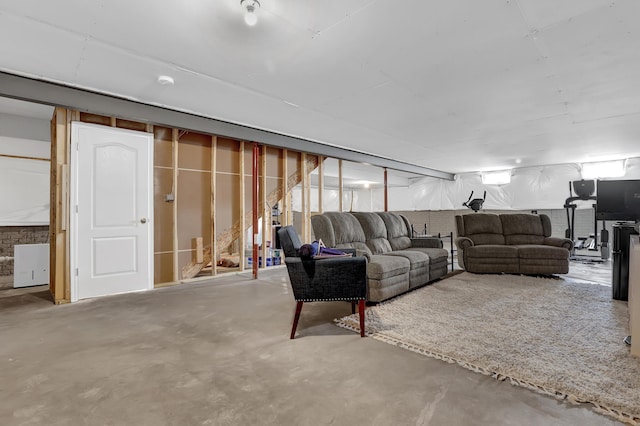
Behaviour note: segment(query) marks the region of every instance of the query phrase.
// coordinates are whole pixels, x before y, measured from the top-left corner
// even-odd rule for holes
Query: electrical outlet
[[[176,199],[175,198],[174,194],[165,194],[165,201],[168,202],[172,202]]]

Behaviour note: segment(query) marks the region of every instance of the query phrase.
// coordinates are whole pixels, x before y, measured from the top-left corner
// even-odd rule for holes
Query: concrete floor
[[[260,272],[260,280],[253,280],[249,274],[231,275],[209,281],[163,288],[147,292],[99,298],[61,306],[52,306],[46,287],[0,291],[0,423],[5,425],[465,425],[611,425],[619,423],[592,411],[588,406],[577,406],[503,382],[338,328],[330,321],[350,313],[350,304],[341,302],[305,304],[295,340],[288,340],[294,303],[283,267]]]

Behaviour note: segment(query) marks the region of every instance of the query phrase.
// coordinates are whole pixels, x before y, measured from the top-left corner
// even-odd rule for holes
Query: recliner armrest
[[[411,247],[422,248],[443,248],[443,244],[442,240],[436,237],[426,237],[422,238],[411,238]]]
[[[475,245],[473,241],[469,238],[465,237],[459,237],[455,239],[455,243],[458,249],[463,251],[464,250]]]
[[[552,246],[561,247],[565,248],[570,251],[573,249],[573,243],[570,239],[566,238],[549,237],[545,237],[543,244]]]

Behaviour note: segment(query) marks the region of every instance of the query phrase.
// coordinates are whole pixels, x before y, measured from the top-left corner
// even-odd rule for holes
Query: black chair
[[[365,336],[364,312],[367,292],[366,261],[364,257],[343,257],[316,259],[299,257],[299,250],[302,244],[293,226],[283,226],[278,232],[294,296],[297,303],[290,339],[294,339],[296,330],[302,307],[304,302],[327,301],[350,301],[352,305],[352,313],[355,313],[355,303],[358,302],[358,306],[361,337]]]

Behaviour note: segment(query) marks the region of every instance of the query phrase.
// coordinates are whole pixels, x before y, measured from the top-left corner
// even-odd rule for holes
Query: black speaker
[[[589,199],[589,197],[593,195],[595,191],[595,180],[581,180],[579,181],[573,181],[573,185],[574,191],[578,197],[585,200]]]

